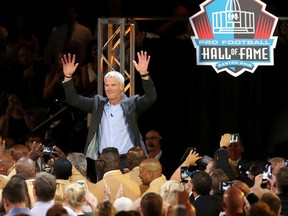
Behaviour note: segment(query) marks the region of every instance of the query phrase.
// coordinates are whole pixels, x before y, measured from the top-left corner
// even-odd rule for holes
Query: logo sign
[[[197,53],[197,65],[211,65],[217,73],[225,71],[235,77],[246,71],[253,73],[259,65],[274,65],[274,50],[277,41],[277,37],[273,35],[278,19],[278,18],[265,10],[266,5],[258,0],[207,0],[200,5],[201,11],[190,17],[189,20],[192,26],[195,36],[191,37],[192,41]]]

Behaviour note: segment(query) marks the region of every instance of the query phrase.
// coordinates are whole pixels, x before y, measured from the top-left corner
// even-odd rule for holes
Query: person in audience
[[[9,36],[10,42],[9,40],[9,45],[11,45],[11,54],[15,60],[16,59],[17,59],[18,52],[21,46],[23,45],[27,45],[31,47],[34,51],[33,56],[33,58],[38,59],[41,55],[39,38],[34,34],[33,35],[32,30],[30,24],[30,23],[27,18],[29,18],[19,14],[14,17],[13,27],[9,30]]]
[[[161,164],[158,159],[152,158],[147,158],[140,163],[139,168],[139,177],[141,178],[142,184],[149,188],[139,197],[135,200],[134,200],[132,205],[129,208],[129,210],[136,210],[140,211],[140,204],[142,197],[146,194],[151,192],[155,193],[160,194],[160,189],[161,185],[165,183],[167,181],[166,177],[162,174],[162,168]]]
[[[70,177],[70,181],[73,182],[77,182],[77,183],[82,185],[85,189],[85,197],[86,201],[84,201],[83,208],[82,208],[84,212],[93,212],[96,210],[92,210],[91,206],[96,206],[98,202],[97,198],[92,194],[88,186],[90,182],[86,177],[87,163],[86,157],[83,153],[75,152],[71,152],[70,154],[69,152],[66,158],[71,162],[72,166],[72,174]],[[89,200],[90,204],[88,202]]]
[[[281,212],[282,204],[281,206],[281,201],[277,194],[275,192],[271,191],[267,192],[266,192],[261,196],[260,201],[267,203],[272,211],[274,212],[276,216],[280,216]]]
[[[115,215],[117,211],[115,207],[114,207],[112,202],[108,200],[100,202],[97,206],[96,215],[99,216],[113,216]]]
[[[224,191],[222,190],[220,186],[222,182],[227,182],[229,180],[228,177],[223,170],[219,169],[215,169],[210,175],[212,179],[212,188],[210,192],[214,197],[216,199],[220,201],[221,204],[223,200],[223,195]]]
[[[147,185],[143,185],[142,182],[141,178],[139,176],[139,166],[143,160],[147,158],[146,154],[145,156],[145,152],[141,147],[135,146],[129,149],[126,155],[126,161],[128,170],[126,170],[126,172],[124,175],[133,180],[136,181],[140,188],[142,195],[148,188],[148,186]]]
[[[176,191],[175,193],[176,199],[176,203],[171,210],[173,215],[174,216],[196,216],[196,212],[195,208],[190,202],[189,193],[185,190],[183,191]]]
[[[234,186],[241,190],[244,196],[245,196],[245,198],[246,202],[247,200],[245,209],[248,209],[250,204],[251,205],[254,204],[254,203],[259,201],[259,198],[246,183],[239,180],[233,180],[233,185],[231,186]],[[259,177],[260,179],[260,174]],[[249,206],[248,204],[249,202]]]
[[[69,212],[64,208],[62,204],[57,203],[53,205],[51,205],[53,206],[49,208],[46,214],[46,216],[71,216],[67,213]]]
[[[31,158],[27,157],[23,157],[16,161],[15,166],[16,174],[23,177],[25,180],[27,185],[30,198],[31,202],[31,207],[33,207],[35,202],[33,192],[33,182],[35,178],[36,174],[36,170],[35,163]]]
[[[216,160],[219,166],[227,175],[230,181],[231,180],[237,179],[245,182],[249,185],[250,181],[246,173],[246,171],[247,173],[252,165],[252,161],[248,160],[243,157],[244,149],[244,147],[241,140],[240,141],[240,136],[238,133],[234,134],[226,133],[221,136],[220,143],[220,148],[215,151],[214,157]]]
[[[86,184],[89,180],[87,178],[87,162],[86,157],[83,153],[77,152],[71,152],[67,154],[66,158],[71,162],[72,166],[72,174],[71,178],[70,178],[72,182],[76,182],[78,180],[85,180]]]
[[[195,207],[196,211],[196,216],[207,215],[214,216],[212,215],[219,216],[219,214],[222,210],[222,206],[219,202],[219,200],[215,199],[210,193],[212,189],[212,179],[210,175],[204,171],[202,170],[196,170],[191,177],[192,179],[192,191],[194,199],[191,203]],[[209,206],[209,208],[206,207]]]
[[[166,216],[171,208],[175,205],[176,205],[176,198],[175,193],[178,191],[183,191],[186,189],[184,184],[182,182],[175,180],[168,180],[160,186],[160,193],[159,193],[163,200],[163,206]]]
[[[115,216],[141,216],[141,213],[135,210],[130,210],[128,211],[120,211],[116,212]]]
[[[29,133],[26,138],[25,145],[28,147],[29,153],[35,149],[40,148],[41,148],[40,145],[43,144],[44,144],[43,136],[40,133],[36,132],[31,132],[33,133]],[[47,166],[45,159],[43,156],[39,156],[35,161],[35,165],[36,165],[37,172],[40,172],[44,170]]]
[[[66,208],[68,212],[71,210],[75,212],[78,215],[84,215],[89,213],[93,215],[96,209],[96,204],[94,207],[91,202],[87,202],[92,205],[91,206],[92,211],[90,212],[84,212],[83,209],[85,202],[86,201],[85,196],[86,192],[84,187],[78,183],[74,182],[73,182],[68,185],[65,186],[64,193],[63,202],[64,208]]]
[[[145,138],[145,144],[149,154],[149,158],[155,158],[159,160],[160,160],[161,156],[163,152],[162,151],[161,144],[162,146],[161,140],[162,138],[158,131],[154,130],[151,130],[147,132]]]
[[[133,180],[128,178],[121,172],[119,164],[120,164],[120,157],[118,149],[114,147],[108,147],[103,149],[102,153],[100,155],[100,160],[97,161],[97,168],[100,173],[99,175],[103,175],[103,179],[102,179],[96,183],[92,183],[88,184],[90,190],[95,196],[100,203],[105,197],[105,186],[107,185],[110,191],[109,199],[113,204],[115,200],[120,187],[123,186],[123,196],[130,198],[133,201],[141,195],[140,189],[137,183]]]
[[[122,197],[124,196],[117,198],[116,198],[114,202],[114,204],[113,204],[117,211],[117,212],[121,211],[125,211],[131,206],[133,202],[130,198],[126,197]]]
[[[41,216],[45,216],[48,211],[54,204],[54,199],[56,188],[56,180],[55,176],[49,173],[45,172],[41,172],[37,173],[33,182],[33,193],[35,202],[34,203],[34,207],[32,207],[31,212],[34,215]]]
[[[162,173],[162,168],[161,164],[158,159],[152,158],[148,158],[144,160],[143,160],[140,165],[139,168],[139,177],[141,178],[143,186],[144,185],[148,185],[150,187],[142,194],[142,198],[146,193],[153,192],[159,194],[160,192],[160,186],[167,181],[165,176]]]
[[[150,130],[146,133],[145,138],[145,144],[149,154],[148,157],[151,158],[155,158],[159,160],[162,166],[162,173],[168,178],[170,178],[173,173],[173,172],[175,169],[176,168],[172,160],[170,160],[169,152],[167,151],[163,151],[164,147],[162,146],[163,144],[162,137],[158,131],[156,130]]]
[[[168,180],[160,186],[160,196],[162,197],[163,201],[165,201],[171,205],[172,206],[174,206],[176,203],[176,197],[175,195],[176,191],[183,191],[185,190],[184,186],[180,181],[174,180]]]
[[[6,99],[7,104],[5,114],[3,114],[0,118],[0,132],[3,136],[7,137],[11,137],[16,143],[20,143],[24,140],[26,135],[34,129],[36,125],[34,116],[30,113],[28,111],[22,102],[21,98],[20,98],[19,94],[18,94],[14,92],[11,92],[6,94]]]
[[[15,175],[8,181],[2,192],[2,204],[5,211],[5,215],[10,216],[17,215],[15,214],[21,213],[29,215],[31,215],[31,206],[30,197],[29,197],[27,185],[25,181],[21,176]]]
[[[16,144],[12,146],[10,150],[10,153],[14,160],[16,161],[23,157],[25,157],[29,154],[29,150],[27,146],[23,144]]]
[[[237,187],[230,187],[224,192],[223,199],[223,207],[225,214],[225,216],[235,216],[233,215],[245,216],[245,212],[244,209],[246,205],[245,200],[245,198],[243,192]]]
[[[213,159],[209,161],[206,166],[204,171],[209,174],[210,174],[215,170],[219,169],[219,167],[217,161],[214,159]]]
[[[2,137],[0,134],[0,191],[1,194],[2,190],[6,184],[8,180],[7,181],[8,175],[8,174],[13,168],[15,162],[14,161],[12,158],[12,156],[6,152],[5,153],[6,148],[5,141]]]
[[[63,202],[64,195],[64,191],[65,187],[71,183],[70,176],[71,178],[72,172],[72,165],[70,161],[65,157],[60,157],[56,159],[54,163],[54,174],[56,178],[56,186],[57,184],[54,200],[56,204],[58,202],[61,203]]]
[[[252,205],[251,206],[248,211],[247,216],[276,216],[275,212],[272,211],[267,203],[262,201],[258,201],[260,202],[255,203]]]
[[[149,192],[147,193],[146,193],[142,196],[140,204],[142,216],[162,216],[163,214],[163,200],[159,193]]]
[[[43,54],[45,61],[48,65],[51,65],[58,60],[58,53],[63,52],[63,48],[68,45],[75,47],[77,54],[79,63],[83,65],[86,53],[86,47],[89,41],[93,39],[93,35],[90,29],[86,26],[78,22],[78,14],[76,5],[68,4],[63,8],[64,20],[63,24],[54,27],[51,31],[49,36],[48,41],[44,49],[44,54]]]
[[[23,96],[23,100],[24,100],[27,108],[33,115],[37,125],[43,122],[47,118],[46,114],[46,110],[43,95],[43,88],[45,81],[46,74],[51,70],[41,59],[35,59],[33,49],[30,45],[24,44],[19,47],[17,55],[17,60],[13,67],[13,73],[12,82],[11,86],[19,90]]]
[[[288,213],[288,167],[282,167],[278,172],[276,175],[276,182],[275,187],[276,185],[275,191],[279,198],[280,198],[281,202],[282,209],[281,210],[281,215],[287,215]]]
[[[270,191],[271,190],[267,188],[267,184],[263,178],[263,174],[265,163],[266,165],[265,161],[259,160],[257,160],[253,162],[249,170],[248,175],[249,180],[246,181],[247,185],[254,194],[260,199],[263,194],[264,193],[268,191]]]
[[[14,167],[15,161],[14,161],[12,156],[8,153],[4,152],[0,155],[0,176],[2,177],[5,179],[3,180],[8,180],[8,176]],[[2,182],[2,178],[1,177],[1,179]]]
[[[6,137],[4,136],[2,137],[4,142],[5,142],[5,152],[8,152],[8,154],[12,146],[16,144],[14,140],[10,137]]]
[[[276,175],[280,168],[284,166],[284,162],[286,161],[285,158],[281,157],[271,157],[273,158],[269,158],[267,162],[271,164],[272,173],[275,175]]]

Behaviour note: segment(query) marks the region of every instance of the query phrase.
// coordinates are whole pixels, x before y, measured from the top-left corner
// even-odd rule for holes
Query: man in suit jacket
[[[218,198],[217,200],[214,196],[210,195],[210,192],[212,188],[212,179],[210,175],[204,171],[202,170],[198,170],[193,174],[192,179],[192,191],[194,199],[191,203],[195,207],[196,211],[196,216],[208,215],[211,216],[218,216],[222,209],[222,203],[219,203]]]
[[[108,195],[111,202],[114,203],[118,192],[122,185],[123,191],[123,196],[130,198],[133,202],[137,198],[141,196],[140,188],[136,182],[128,178],[123,174],[119,168],[120,160],[120,156],[117,148],[113,147],[108,147],[104,148],[100,156],[100,160],[97,161],[97,167],[103,174],[103,179],[94,184],[95,183],[88,183],[89,189],[95,196],[98,200],[98,202],[102,202],[104,199],[104,197]],[[105,194],[106,187],[110,189],[110,194]]]
[[[62,84],[65,92],[66,101],[71,105],[77,108],[92,114],[91,122],[93,122],[89,128],[84,152],[87,157],[93,160],[97,160],[100,154],[105,147],[117,147],[119,151],[120,155],[126,154],[129,149],[133,146],[139,146],[143,148],[148,156],[148,154],[140,133],[137,120],[140,115],[151,107],[156,100],[157,96],[155,89],[154,84],[147,71],[150,59],[146,52],[141,51],[137,53],[138,59],[138,63],[133,61],[135,67],[141,76],[143,89],[145,93],[143,96],[135,95],[127,97],[124,92],[125,87],[124,85],[125,79],[123,75],[116,71],[111,71],[106,74],[104,78],[104,85],[106,97],[100,95],[96,95],[91,98],[82,96],[77,94],[72,77],[79,64],[75,62],[76,56],[69,53],[61,58],[63,67],[64,79]],[[123,156],[123,162],[124,168],[126,164],[126,160]]]

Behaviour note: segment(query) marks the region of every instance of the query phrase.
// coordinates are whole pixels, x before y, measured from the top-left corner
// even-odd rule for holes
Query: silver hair
[[[124,85],[124,81],[125,81],[124,77],[120,72],[116,71],[112,71],[108,72],[104,77],[104,81],[107,77],[115,78],[117,79],[120,85]]]
[[[87,162],[86,157],[83,153],[75,152],[71,152],[73,153],[69,153],[66,158],[70,161],[73,166],[84,176],[86,177],[87,171]]]

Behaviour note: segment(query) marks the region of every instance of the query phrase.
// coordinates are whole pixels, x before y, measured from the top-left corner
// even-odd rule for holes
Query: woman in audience
[[[15,142],[19,143],[24,140],[27,134],[33,130],[36,125],[35,122],[34,116],[28,112],[28,109],[26,109],[20,97],[20,95],[15,92],[11,92],[6,94],[6,101],[7,103],[5,113],[0,116],[0,133],[5,137],[9,137],[16,141]]]

